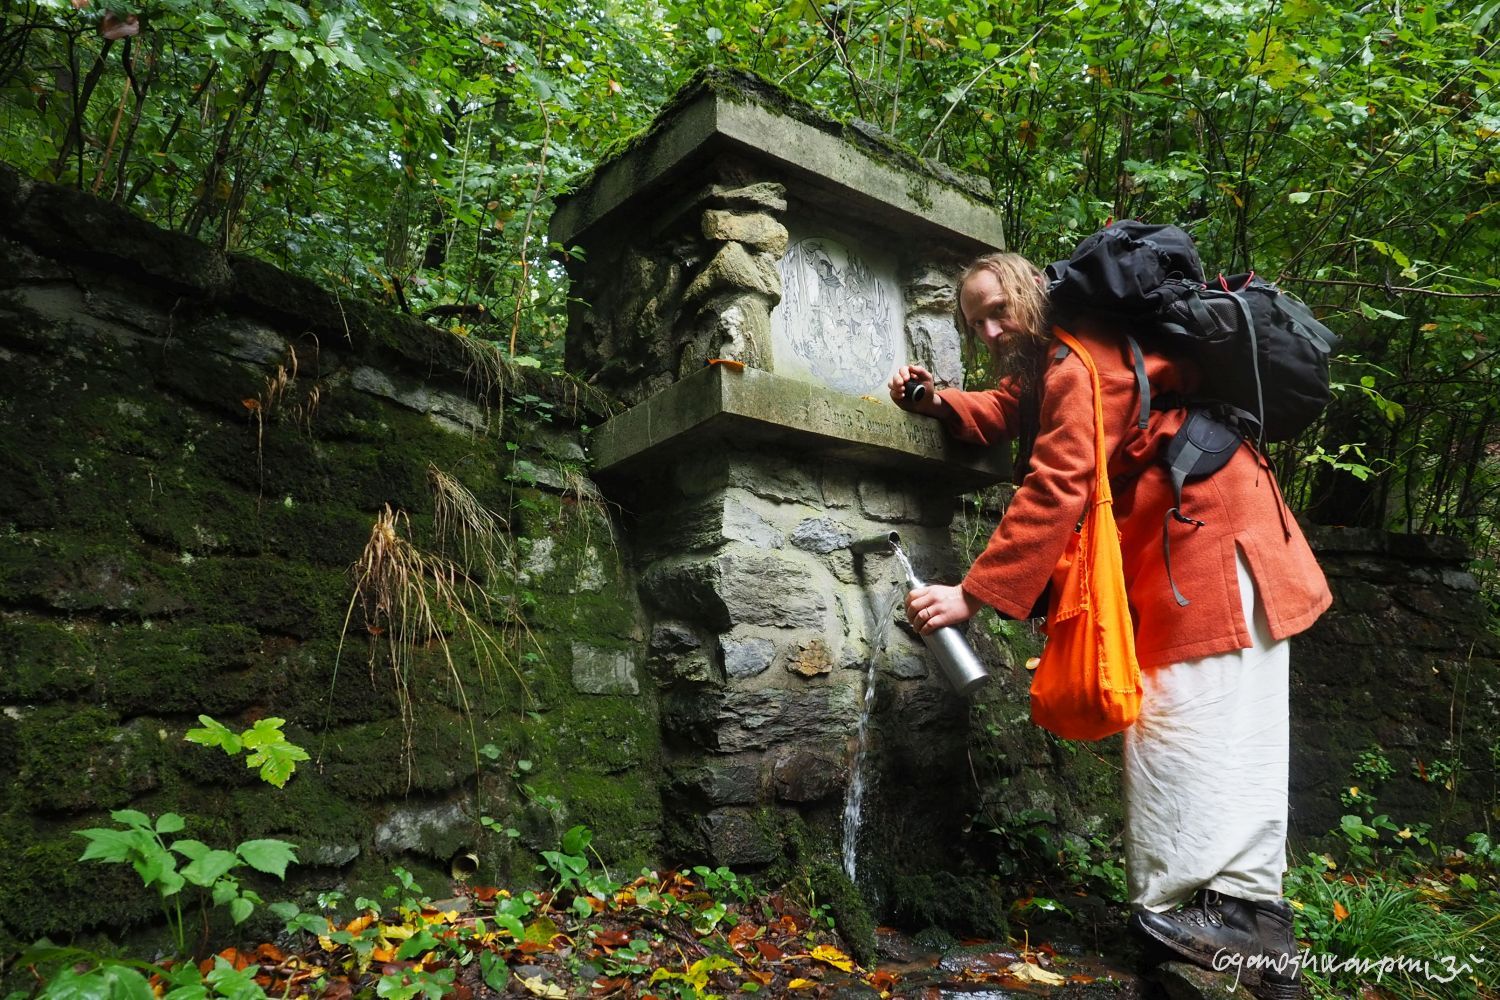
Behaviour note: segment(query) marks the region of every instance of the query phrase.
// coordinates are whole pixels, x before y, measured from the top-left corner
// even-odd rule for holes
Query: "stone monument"
[[[575,298],[566,345],[570,369],[630,407],[592,433],[595,478],[626,513],[625,542],[652,618],[645,663],[659,690],[676,853],[741,867],[772,862],[782,848],[778,838],[799,825],[821,843],[840,841],[867,680],[875,684],[867,759],[885,792],[954,816],[958,808],[966,708],[948,691],[903,616],[894,560],[850,553],[850,541],[896,530],[926,577],[957,579],[949,528],[956,494],[998,481],[1009,472],[1003,457],[949,441],[936,422],[899,411],[883,386],[906,360],[920,361],[952,385],[962,378],[951,278],[968,259],[1001,245],[1000,224],[983,185],[903,152],[872,129],[829,122],[754,77],[709,70],[689,83],[644,134],[558,204],[550,237],[566,249]],[[914,836],[942,835],[939,829],[910,827]],[[877,856],[876,837],[860,849]]]

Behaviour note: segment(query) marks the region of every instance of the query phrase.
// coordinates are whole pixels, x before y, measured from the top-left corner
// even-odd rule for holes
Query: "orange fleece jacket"
[[[1306,630],[1332,602],[1325,578],[1291,513],[1284,510],[1271,471],[1244,445],[1222,470],[1185,486],[1182,513],[1206,523],[1199,528],[1172,520],[1169,526],[1172,577],[1190,604],[1179,607],[1169,585],[1162,542],[1163,522],[1174,497],[1160,451],[1187,416],[1184,410],[1151,411],[1146,430],[1138,429],[1139,393],[1123,337],[1086,328],[1074,334],[1093,357],[1100,374],[1110,473],[1139,662],[1146,668],[1248,648],[1251,642],[1240,601],[1235,566],[1236,547],[1245,555],[1276,640]],[[1043,377],[1039,431],[1027,473],[988,543],[962,582],[963,590],[1014,618],[1025,617],[1047,584],[1092,491],[1095,467],[1092,386],[1083,362],[1072,354],[1051,361]],[[945,390],[939,394],[952,410],[945,423],[961,441],[994,445],[1017,427],[1018,396],[1008,383],[998,389],[973,392]],[[1154,393],[1192,390],[1196,377],[1189,364],[1147,353],[1147,377]]]

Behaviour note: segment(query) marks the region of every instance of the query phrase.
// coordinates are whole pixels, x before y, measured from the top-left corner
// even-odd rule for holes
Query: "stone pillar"
[[[918,359],[954,385],[962,382],[951,277],[966,259],[999,246],[1000,220],[984,203],[988,192],[861,131],[823,120],[753,78],[710,71],[688,85],[641,140],[596,171],[584,188],[559,204],[551,239],[583,251],[568,261],[576,298],[566,346],[570,368],[631,406],[593,433],[595,477],[627,512],[626,539],[651,615],[648,662],[662,701],[663,736],[669,757],[668,814],[678,817],[678,853],[743,867],[773,862],[786,821],[798,816],[824,840],[838,841],[867,677],[877,677],[871,761],[930,796],[943,754],[962,760],[964,704],[946,690],[924,648],[903,619],[894,559],[850,554],[850,541],[896,530],[921,571],[938,580],[958,578],[948,530],[955,494],[997,481],[1008,471],[998,455],[957,445],[933,422],[893,407],[883,387],[898,364]],[[905,760],[880,755],[881,729],[891,732]]]

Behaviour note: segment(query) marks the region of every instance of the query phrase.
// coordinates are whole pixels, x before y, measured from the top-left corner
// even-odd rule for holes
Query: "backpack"
[[[1159,312],[1204,282],[1203,266],[1191,237],[1184,230],[1172,225],[1150,225],[1134,220],[1121,220],[1084,239],[1067,261],[1057,262],[1046,268],[1050,301],[1058,306],[1072,306],[1142,317]]]
[[[1122,220],[1083,240],[1069,259],[1047,266],[1049,300],[1059,317],[1079,311],[1128,316],[1145,342],[1196,361],[1204,379],[1196,397],[1154,401],[1156,408],[1176,406],[1217,409],[1221,418],[1237,425],[1258,443],[1291,440],[1312,424],[1330,400],[1328,358],[1338,339],[1301,301],[1252,273],[1218,278],[1215,287],[1204,282],[1202,266],[1190,236],[1179,228]]]
[[[1338,339],[1300,300],[1252,273],[1216,279],[1219,287],[1205,286],[1173,302],[1156,315],[1153,331],[1158,340],[1185,347],[1203,371],[1202,398],[1230,405],[1259,442],[1292,440],[1313,423],[1329,401],[1329,356]]]
[[[1252,273],[1218,278],[1215,287],[1204,282],[1202,268],[1190,236],[1175,226],[1148,226],[1127,219],[1083,240],[1068,261],[1058,262],[1046,268],[1052,305],[1059,318],[1076,311],[1127,315],[1147,342],[1196,361],[1203,377],[1198,393],[1190,398],[1169,393],[1152,400],[1140,346],[1127,335],[1141,398],[1139,426],[1145,429],[1150,409],[1187,408],[1190,415],[1162,452],[1176,498],[1163,523],[1163,547],[1169,583],[1179,606],[1188,605],[1171,576],[1169,534],[1171,520],[1200,527],[1204,523],[1181,513],[1183,484],[1211,475],[1226,465],[1242,442],[1290,441],[1312,424],[1329,402],[1329,356],[1338,339],[1300,300]]]

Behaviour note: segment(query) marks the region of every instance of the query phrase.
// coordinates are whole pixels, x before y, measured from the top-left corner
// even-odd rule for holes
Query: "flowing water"
[[[868,749],[868,726],[874,703],[877,668],[884,651],[896,605],[906,592],[898,583],[893,585],[891,598],[877,614],[876,621],[883,626],[879,648],[872,647],[869,665],[865,681],[863,702],[856,732],[856,749],[844,806],[842,830],[842,860],[844,870],[851,882],[855,881],[857,866],[857,845],[863,799],[867,789],[866,760]],[[909,586],[914,587],[919,585],[908,558],[897,542],[891,541],[891,549],[903,568]]]

